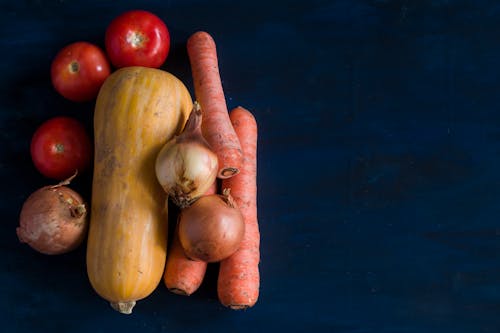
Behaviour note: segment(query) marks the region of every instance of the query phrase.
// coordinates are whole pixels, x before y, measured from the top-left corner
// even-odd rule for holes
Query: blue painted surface
[[[494,1],[392,1],[388,0],[286,1],[254,1],[237,4],[231,1],[61,1],[0,1],[1,96],[0,131],[1,140],[0,180],[3,187],[1,204],[3,231],[0,235],[0,321],[6,332],[203,332],[227,330],[237,332],[285,331],[294,332],[500,332],[500,174],[500,98],[500,5]],[[187,299],[169,293],[162,284],[148,299],[139,302],[132,316],[116,313],[92,291],[86,276],[84,247],[71,254],[55,257],[41,256],[18,242],[15,233],[20,206],[30,192],[51,182],[38,174],[30,162],[29,141],[38,124],[54,115],[65,114],[80,118],[91,132],[92,103],[74,105],[56,94],[50,84],[49,65],[57,50],[71,41],[88,40],[102,45],[106,24],[116,15],[132,7],[152,10],[165,20],[172,34],[173,48],[164,68],[177,75],[191,88],[191,79],[184,46],[187,37],[196,30],[209,30],[217,41],[223,82],[229,106],[243,105],[253,111],[259,123],[259,218],[262,235],[261,296],[256,306],[244,312],[231,312],[218,304],[215,287],[217,268],[212,266],[200,291]],[[89,195],[89,174],[75,181],[74,187]]]

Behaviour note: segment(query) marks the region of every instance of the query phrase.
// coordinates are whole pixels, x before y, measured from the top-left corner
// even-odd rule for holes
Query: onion
[[[165,191],[176,205],[181,208],[185,208],[206,192],[215,181],[217,174],[218,164],[217,155],[211,150],[209,145],[202,135],[201,131],[202,113],[199,104],[195,101],[193,109],[182,133],[166,143],[162,148],[157,156],[155,168],[157,179]]]
[[[227,258],[237,250],[243,238],[245,227],[242,215],[227,191],[222,196],[217,194],[202,196],[191,205],[180,212],[178,229],[180,242],[187,256],[192,259],[208,262],[216,262]]]
[[[16,230],[19,239],[22,243],[26,243],[35,250],[41,253],[51,255],[66,253],[78,247],[82,242],[85,236],[88,224],[87,221],[87,210],[82,198],[77,192],[63,185],[70,182],[63,182],[57,185],[43,187],[32,193],[24,203],[20,215],[20,225]]]

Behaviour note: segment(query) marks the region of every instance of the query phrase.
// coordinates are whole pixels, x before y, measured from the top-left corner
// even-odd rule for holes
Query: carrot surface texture
[[[203,31],[198,31],[191,35],[187,42],[187,50],[191,68],[196,99],[201,106],[203,116],[202,131],[203,135],[210,145],[212,150],[217,154],[219,167],[218,176],[221,179],[229,178],[237,174],[239,171],[243,156],[240,143],[230,121],[225,97],[223,89],[219,70],[218,59],[215,42],[211,35]]]
[[[164,276],[164,282],[168,290],[176,294],[188,296],[194,293],[200,286],[203,280],[207,267],[207,263],[200,261],[190,260],[185,254],[180,242],[178,235],[178,230],[176,227],[173,240],[168,254]]]
[[[230,118],[241,144],[243,151],[243,161],[239,174],[231,178],[222,181],[222,189],[229,189],[244,218],[245,226],[245,233],[241,244],[238,250],[228,258],[220,262],[217,290],[219,299],[223,305],[236,310],[252,307],[257,301],[259,295],[260,277],[258,265],[260,260],[260,236],[257,213],[257,185],[256,181],[257,171],[257,126],[255,118],[249,111],[242,107],[237,107],[231,111]]]
[[[166,262],[166,267],[164,273],[164,282],[168,290],[176,294],[188,296],[194,293],[200,286],[203,281],[207,267],[207,263],[202,261],[196,261],[191,259],[186,256],[179,239],[178,234],[178,228],[176,227]],[[217,185],[215,181],[205,194],[206,195],[217,193]]]

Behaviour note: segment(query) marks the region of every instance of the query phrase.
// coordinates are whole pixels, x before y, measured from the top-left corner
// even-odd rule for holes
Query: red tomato
[[[92,155],[92,148],[90,139],[84,127],[78,120],[68,117],[55,117],[43,123],[35,132],[31,141],[31,156],[35,166],[44,176],[60,180],[66,179],[75,173],[76,169],[80,173],[88,167],[90,163]]]
[[[51,66],[51,76],[52,82],[55,88],[61,95],[70,100],[78,102],[89,101],[96,97],[100,88],[104,81],[110,74],[110,65],[103,50],[93,44],[86,42],[77,42],[69,45],[60,50],[54,59]]]
[[[158,68],[165,62],[170,48],[170,37],[169,32],[164,22],[157,16],[147,11],[141,10],[133,10],[124,13],[114,19],[107,28],[105,36],[105,44],[106,50],[112,64],[118,68],[129,66],[140,66]]]

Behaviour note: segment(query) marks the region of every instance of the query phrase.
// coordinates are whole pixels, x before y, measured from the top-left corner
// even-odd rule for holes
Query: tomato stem
[[[58,144],[55,144],[54,148],[57,153],[63,153],[65,149],[64,150],[64,145],[60,143],[56,143]]]
[[[68,67],[69,67],[70,74],[71,73],[77,73],[79,70],[79,65],[78,61],[75,60],[71,62]]]
[[[144,35],[136,32],[129,32],[126,39],[129,44],[133,46],[131,47],[137,48],[141,46],[144,42],[146,39]]]

